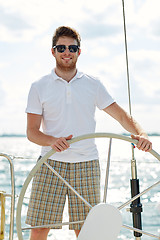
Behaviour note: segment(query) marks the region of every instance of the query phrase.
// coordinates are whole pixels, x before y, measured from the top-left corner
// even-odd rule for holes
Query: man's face
[[[76,68],[76,63],[78,58],[80,54],[80,49],[76,52],[70,52],[68,48],[68,46],[73,45],[77,45],[77,41],[75,39],[68,37],[60,37],[57,42],[56,45],[63,45],[67,46],[64,52],[58,52],[56,48],[54,50],[52,47],[52,53],[56,60],[56,67],[62,70],[64,70],[68,71]]]

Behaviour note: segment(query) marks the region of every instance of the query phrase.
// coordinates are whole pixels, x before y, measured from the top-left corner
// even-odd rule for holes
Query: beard
[[[65,63],[62,61],[56,59],[56,66],[59,70],[67,72],[70,71],[74,70],[76,67],[76,65],[77,59],[73,61],[70,63],[71,62]]]

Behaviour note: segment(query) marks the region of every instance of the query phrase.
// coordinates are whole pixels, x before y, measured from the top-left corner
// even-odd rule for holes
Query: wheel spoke
[[[122,225],[122,227],[130,230],[144,234],[148,236],[153,237],[159,239],[160,239],[160,237],[156,235],[149,233],[139,229],[131,227],[126,225]]]
[[[154,187],[156,187],[159,183],[160,185],[160,181],[157,182],[142,192],[138,194],[129,200],[125,203],[123,204],[119,207],[117,208],[120,210],[126,206],[130,203],[132,202],[144,194],[150,190]]]

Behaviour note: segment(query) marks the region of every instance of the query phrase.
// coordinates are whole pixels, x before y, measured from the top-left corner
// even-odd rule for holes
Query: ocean
[[[111,158],[107,198],[107,203],[111,204],[117,207],[124,203],[130,199],[130,181],[131,171],[130,162],[132,154],[131,148],[131,144],[121,140],[113,139],[111,153]],[[18,196],[21,190],[24,181],[35,164],[40,152],[40,147],[30,142],[24,137],[0,137],[0,152],[7,154],[13,157],[13,161],[15,174],[16,196],[16,202],[15,207],[17,204]],[[142,218],[143,230],[152,233],[156,235],[160,235],[160,185],[159,185],[141,197],[141,202],[143,206]],[[149,153],[145,153],[135,148],[135,157],[137,161],[137,172],[140,183],[140,191],[142,191],[150,186],[159,180],[160,172],[160,162]],[[109,139],[96,139],[99,152],[101,171],[101,199],[103,199],[106,165],[106,161],[108,153],[108,147]],[[0,189],[10,194],[10,170],[8,161],[2,157],[0,159]],[[76,238],[73,231],[68,230],[68,226],[64,226],[61,230],[51,230],[48,237],[49,240],[76,240]],[[5,240],[8,240],[9,228],[10,204],[10,198],[6,196],[6,217]],[[25,219],[31,186],[31,183],[27,189],[22,210],[22,226],[25,227]],[[132,226],[132,214],[125,209],[130,207],[128,206],[121,211],[122,214],[123,224]],[[135,239],[132,231],[122,228],[118,238],[122,240],[130,240]],[[150,138],[153,144],[153,149],[160,153],[160,136],[152,136]],[[66,223],[68,221],[67,202],[66,202],[63,219]],[[25,240],[29,239],[29,231],[25,231],[23,237]],[[14,228],[14,240],[17,240],[16,225]],[[156,239],[143,235],[142,239],[146,240],[151,239]]]

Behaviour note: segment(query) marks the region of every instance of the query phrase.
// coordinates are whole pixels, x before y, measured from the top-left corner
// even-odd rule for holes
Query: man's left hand
[[[138,149],[146,152],[150,152],[152,149],[152,144],[147,137],[142,136],[138,135],[131,135],[132,139],[134,139],[138,140],[137,147]]]

